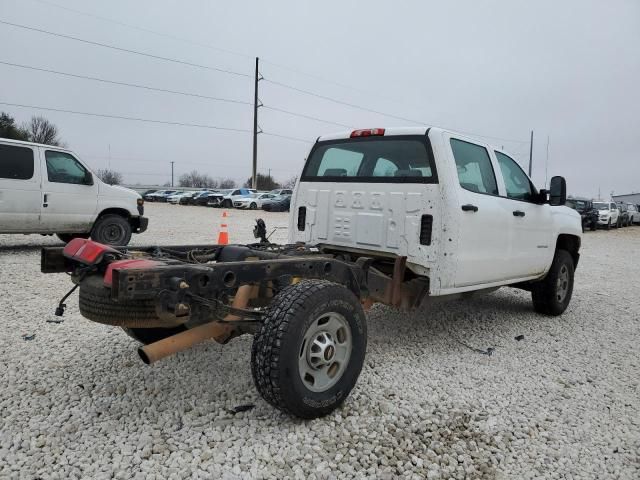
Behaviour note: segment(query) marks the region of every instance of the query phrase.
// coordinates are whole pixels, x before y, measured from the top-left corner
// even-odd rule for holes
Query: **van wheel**
[[[132,232],[131,226],[126,218],[116,214],[108,214],[99,218],[96,222],[91,233],[91,238],[96,241],[103,244],[123,246],[128,244],[131,238]]]
[[[77,233],[73,234],[56,234],[56,235],[62,242],[67,243],[76,238],[85,238],[85,239],[89,237],[89,233]]]
[[[341,405],[355,385],[363,365],[366,348],[366,320],[361,304],[353,293],[344,286],[323,280],[304,280],[282,290],[273,300],[266,314],[261,328],[254,338],[251,359],[252,374],[256,388],[265,400],[282,411],[301,418],[310,419],[326,415]]]
[[[571,299],[574,281],[574,264],[573,259],[568,251],[558,249],[555,254],[554,259],[549,272],[545,278],[541,281],[534,283],[531,290],[534,309],[539,313],[552,316],[557,316],[563,313],[566,309]]]

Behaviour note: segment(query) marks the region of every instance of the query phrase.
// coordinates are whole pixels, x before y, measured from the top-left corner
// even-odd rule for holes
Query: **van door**
[[[0,233],[27,233],[38,232],[39,226],[41,189],[39,161],[36,148],[26,145],[0,143]]]
[[[507,278],[506,269],[508,262],[509,235],[510,219],[501,207],[497,181],[493,163],[486,146],[446,135],[449,143],[458,174],[459,227],[455,281],[455,287],[461,287],[501,281]]]
[[[508,267],[510,278],[523,278],[543,273],[549,264],[549,260],[553,255],[555,247],[553,243],[551,209],[549,205],[536,203],[537,193],[532,183],[517,162],[503,152],[495,151],[496,157],[500,172],[500,176],[504,183],[503,202],[504,214],[510,218],[512,233],[510,260]]]
[[[43,177],[42,183],[43,187],[41,222],[42,229],[52,233],[82,233],[90,231],[97,212],[98,183],[88,169],[70,153],[47,149],[41,149],[42,153]]]

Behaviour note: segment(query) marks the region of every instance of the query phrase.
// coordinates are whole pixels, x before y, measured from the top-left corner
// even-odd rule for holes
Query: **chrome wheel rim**
[[[349,362],[352,350],[352,336],[350,327],[344,316],[334,312],[327,312],[318,317],[309,327],[305,333],[299,353],[299,375],[306,388],[314,392],[323,392],[335,385],[343,375]]]
[[[562,266],[558,275],[556,290],[556,294],[558,302],[562,303],[565,299],[567,295],[569,287],[569,273],[568,269],[566,265],[562,265]]]

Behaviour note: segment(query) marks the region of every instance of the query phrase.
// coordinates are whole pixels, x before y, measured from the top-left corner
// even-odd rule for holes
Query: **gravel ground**
[[[342,409],[325,418],[306,423],[280,414],[259,398],[252,384],[249,364],[251,337],[241,337],[226,346],[208,342],[151,366],[142,365],[135,353],[136,344],[120,330],[92,323],[78,315],[77,297],[70,298],[63,324],[50,323],[56,303],[71,285],[65,275],[39,274],[39,247],[58,244],[55,237],[0,235],[0,290],[4,304],[0,332],[0,478],[397,478],[564,478],[569,479],[640,478],[640,297],[638,293],[640,226],[617,231],[586,233],[572,304],[561,318],[547,318],[533,313],[528,293],[507,289],[470,301],[454,302],[408,315],[378,305],[369,312],[369,345],[362,377]],[[215,242],[221,211],[205,208],[148,204],[150,223],[149,232],[133,238],[136,244]],[[250,241],[254,212],[232,211],[228,220],[231,242]],[[286,214],[261,212],[269,227],[286,227]],[[231,408],[252,403],[256,408],[233,415]],[[496,348],[491,357],[468,348]],[[286,230],[277,230],[273,239],[286,239]],[[35,335],[32,340],[23,340],[22,334]]]

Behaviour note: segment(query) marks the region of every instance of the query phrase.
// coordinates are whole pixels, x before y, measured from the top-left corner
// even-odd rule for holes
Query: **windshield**
[[[594,202],[593,204],[595,209],[602,210],[609,210],[609,206],[608,203],[600,202]]]
[[[430,156],[427,150],[426,136],[417,135],[413,136],[369,137],[320,142],[314,147],[303,172],[301,181],[408,183],[435,183],[435,177]]]

